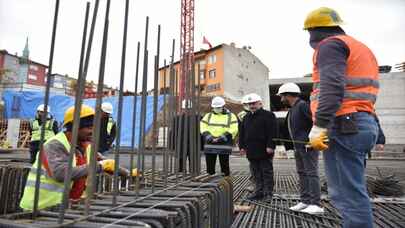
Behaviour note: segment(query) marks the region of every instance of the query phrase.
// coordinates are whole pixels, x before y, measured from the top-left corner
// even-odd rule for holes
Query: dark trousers
[[[33,164],[35,162],[38,151],[39,151],[40,141],[31,141],[30,144],[30,163]]]
[[[320,205],[320,184],[318,166],[319,161],[318,160],[319,156],[319,152],[311,149],[306,150],[304,149],[298,149],[295,151],[296,169],[299,177],[300,193],[300,197],[302,202],[306,204],[315,205]]]
[[[227,154],[212,154],[206,153],[205,156],[206,159],[207,173],[211,175],[215,174],[216,159],[218,155],[221,169],[221,172],[224,173],[225,176],[229,176],[230,175],[229,160],[229,155]]]
[[[271,159],[265,159],[261,160],[249,160],[251,170],[255,184],[256,187],[255,192],[257,193],[261,193],[267,195],[272,195],[274,182],[273,181],[273,160]]]

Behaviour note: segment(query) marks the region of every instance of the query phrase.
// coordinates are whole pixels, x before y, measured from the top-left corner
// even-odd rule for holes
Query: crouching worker
[[[211,105],[212,111],[206,114],[200,122],[200,132],[204,139],[204,150],[206,159],[207,173],[211,175],[215,174],[216,159],[218,154],[222,173],[226,176],[230,176],[229,159],[229,155],[231,154],[234,141],[238,131],[238,121],[236,115],[224,108],[225,104],[225,100],[221,97],[213,97]]]
[[[64,118],[64,130],[47,140],[43,147],[43,153],[37,153],[37,158],[29,173],[22,199],[20,203],[20,207],[27,210],[33,210],[36,175],[38,167],[38,158],[40,157],[42,163],[41,170],[39,195],[38,204],[38,210],[55,206],[62,202],[64,187],[64,180],[68,167],[68,162],[72,139],[72,131],[74,111],[74,107],[70,107],[65,113]],[[80,122],[78,134],[77,148],[74,155],[72,167],[71,184],[71,188],[69,198],[73,201],[79,200],[86,188],[86,180],[89,170],[90,151],[92,136],[93,124],[93,120],[95,113],[94,109],[86,105],[82,105],[80,115]],[[101,172],[103,171],[112,173],[114,169],[114,160],[107,159],[99,161],[96,172]]]

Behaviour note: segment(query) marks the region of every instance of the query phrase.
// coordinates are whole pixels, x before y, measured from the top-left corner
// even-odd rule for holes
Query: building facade
[[[201,96],[222,96],[235,101],[240,101],[244,95],[254,92],[260,95],[264,100],[265,107],[269,106],[268,79],[269,69],[252,53],[248,47],[237,48],[233,43],[229,45],[225,44],[219,45],[207,50],[202,50],[194,53],[195,59],[195,86],[197,87],[199,79]],[[159,93],[163,93],[167,92],[170,85],[169,66],[165,66],[159,69]],[[179,88],[180,68],[179,62],[175,62],[173,67],[174,69],[175,80],[177,83],[177,88]],[[164,79],[166,76],[166,82]]]

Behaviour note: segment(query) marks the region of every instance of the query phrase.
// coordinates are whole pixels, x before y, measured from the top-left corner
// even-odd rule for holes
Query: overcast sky
[[[311,72],[312,66],[311,59],[313,51],[308,44],[308,33],[301,29],[307,13],[316,8],[326,6],[336,9],[345,23],[343,27],[348,34],[358,39],[370,47],[375,54],[380,65],[392,65],[405,61],[405,1],[401,0],[308,0],[304,1],[298,0],[268,1],[260,0],[195,0],[195,50],[207,47],[201,43],[204,34],[213,45],[235,42],[238,47],[251,46],[251,51],[270,68],[270,78],[299,77]],[[51,0],[0,0],[0,49],[5,49],[11,53],[21,54],[24,47],[26,37],[29,36],[30,59],[48,65],[52,23],[55,2]],[[172,39],[176,38],[176,52],[175,59],[179,60],[180,14],[180,0],[130,0],[130,7],[125,88],[133,91],[137,41],[141,41],[141,50],[143,48],[145,16],[150,16],[149,42],[148,46],[151,54],[149,62],[153,63],[153,55],[156,51],[156,36],[158,23],[162,25],[161,42],[161,66],[164,58],[169,59]],[[62,74],[77,75],[78,69],[81,39],[86,0],[61,0],[53,72]],[[124,6],[125,0],[111,0],[110,28],[105,81],[107,85],[118,86],[119,82],[122,41]],[[92,52],[88,79],[97,81],[99,64],[104,13],[106,0],[101,0]],[[90,1],[92,10],[94,1]]]

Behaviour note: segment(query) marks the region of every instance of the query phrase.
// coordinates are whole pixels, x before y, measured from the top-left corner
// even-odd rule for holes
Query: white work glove
[[[311,130],[309,136],[309,141],[310,147],[311,147],[316,150],[322,151],[328,149],[328,145],[326,144],[328,141],[327,130],[326,128],[322,128],[315,125],[314,125]]]

